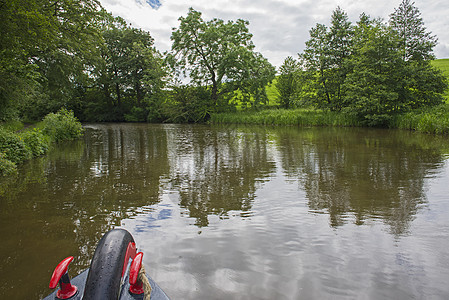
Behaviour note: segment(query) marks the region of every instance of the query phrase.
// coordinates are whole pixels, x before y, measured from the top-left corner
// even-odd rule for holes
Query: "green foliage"
[[[181,86],[177,87],[174,87],[168,96],[168,100],[162,105],[161,112],[165,121],[179,123],[197,123],[207,121],[214,109],[210,104],[210,95],[206,88],[202,87],[186,86]]]
[[[344,86],[346,91],[345,102],[345,111],[355,115],[360,119],[363,124],[370,126],[385,126],[390,120],[392,114],[397,113],[405,109],[403,101],[400,97],[399,93],[402,86],[402,77],[400,71],[404,69],[404,65],[399,54],[390,50],[396,46],[395,36],[389,32],[389,28],[377,20],[368,24],[360,24],[356,31],[354,50],[355,53],[347,63],[353,66],[353,71],[347,77]]]
[[[275,69],[260,53],[254,52],[254,46],[251,40],[252,36],[248,29],[249,22],[242,20],[224,22],[219,19],[213,19],[205,22],[201,17],[201,13],[190,8],[187,17],[180,17],[180,26],[172,32],[172,50],[167,59],[175,72],[182,73],[198,86],[208,87],[210,91],[210,100],[209,107],[216,111],[229,105],[229,101],[234,95],[235,90],[239,90],[243,101],[250,103],[256,107],[267,102],[265,86],[274,79]]]
[[[65,109],[62,109],[56,113],[51,113],[46,116],[41,124],[43,129],[35,128],[18,132],[10,131],[0,126],[0,175],[7,175],[16,172],[16,165],[26,160],[45,154],[49,148],[51,141],[58,142],[74,139],[79,137],[83,134],[83,129],[80,122],[74,116],[73,112]]]
[[[293,107],[296,101],[296,96],[298,92],[299,80],[299,73],[300,71],[298,62],[290,56],[284,60],[283,64],[279,69],[280,74],[277,79],[276,86],[279,94],[278,99],[281,108],[289,109]]]
[[[148,114],[148,112],[144,109],[140,107],[133,107],[130,112],[129,114],[125,114],[125,120],[128,122],[145,122]]]
[[[305,77],[309,83],[302,88],[303,97],[310,98],[316,107],[345,112],[358,119],[358,123],[368,126],[388,126],[395,116],[418,108],[434,106],[443,102],[442,94],[447,87],[447,81],[441,73],[428,62],[433,58],[432,50],[437,39],[426,31],[418,10],[409,0],[404,0],[391,16],[389,25],[378,19],[372,20],[366,15],[362,14],[356,26],[352,26],[344,12],[339,7],[332,15],[330,28],[320,24],[311,29],[304,53],[299,56],[306,71]]]
[[[303,66],[308,73],[307,77],[311,82],[312,87],[315,91],[314,104],[318,107],[338,111],[344,106],[343,101],[345,94],[342,86],[347,75],[350,71],[347,67],[346,60],[351,56],[354,31],[353,27],[349,21],[346,13],[338,7],[331,16],[331,25],[328,29],[324,24],[318,24],[310,30],[310,38],[306,43],[306,47],[303,54],[299,55]]]
[[[0,151],[3,155],[3,159],[8,160],[16,164],[28,159],[32,158],[32,153],[26,145],[23,139],[18,135],[12,132],[0,129]]]
[[[37,128],[33,128],[32,130],[27,130],[20,133],[19,135],[24,142],[26,146],[27,150],[28,149],[34,158],[35,157],[45,154],[49,148],[49,138],[43,134],[41,130]]]
[[[449,104],[443,104],[438,106],[413,111],[400,115],[395,116],[393,120],[390,125],[390,127],[411,130],[421,131],[421,132],[437,134],[449,134]]]
[[[337,112],[309,109],[277,109],[275,110],[266,110],[258,112],[249,112],[227,113],[214,114],[211,116],[210,123],[215,124],[244,124],[277,125],[315,126],[361,126],[357,119],[350,115]]]
[[[17,120],[9,120],[11,121],[4,122],[0,122],[0,130],[3,129],[9,131],[16,131],[21,130],[24,128],[24,124],[21,122]]]
[[[5,176],[17,173],[17,167],[15,163],[10,160],[6,158],[6,154],[0,152],[0,176]]]
[[[423,20],[420,16],[421,14],[416,6],[414,6],[414,2],[407,0],[403,0],[393,14],[391,14],[389,23],[392,29],[396,32],[400,39],[398,50],[401,52],[404,61],[428,61],[435,58],[431,50],[437,45],[437,37],[426,31]]]
[[[42,132],[46,135],[48,135],[51,141],[58,142],[75,139],[81,137],[84,130],[81,124],[78,120],[74,115],[73,111],[69,111],[63,108],[56,113],[51,113],[46,116],[43,120],[42,125]]]
[[[1,2],[0,17],[1,21],[0,50],[0,116],[4,119],[10,119],[16,117],[38,120],[51,110],[55,110],[64,105],[69,105],[73,98],[73,92],[78,82],[88,78],[85,71],[91,68],[94,57],[98,55],[98,33],[102,12],[98,1],[94,0],[75,1],[67,0],[54,1],[46,0],[12,0]]]

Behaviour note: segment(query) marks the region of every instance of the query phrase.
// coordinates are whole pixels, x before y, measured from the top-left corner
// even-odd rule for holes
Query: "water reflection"
[[[264,132],[244,132],[231,129],[214,130],[204,127],[193,126],[180,130],[175,127],[169,129],[170,164],[171,168],[170,175],[171,182],[170,189],[178,190],[180,195],[180,206],[188,209],[190,217],[196,218],[195,225],[202,227],[208,225],[208,216],[213,213],[223,218],[227,218],[229,211],[239,211],[244,216],[250,216],[251,206],[258,183],[275,171],[276,167],[273,156],[268,150],[269,138]]]
[[[420,278],[433,267],[413,260],[417,253],[383,253],[376,239],[387,240],[380,226],[365,234],[365,225],[384,224],[395,239],[408,237],[421,208],[429,206],[428,181],[445,168],[449,146],[448,139],[400,131],[318,128],[221,127],[177,125],[119,124],[99,125],[91,124],[87,128],[84,140],[58,146],[46,156],[23,164],[19,176],[1,179],[0,196],[0,298],[10,299],[37,298],[46,293],[51,268],[62,258],[73,254],[76,258],[72,267],[75,273],[87,267],[96,244],[104,232],[113,227],[120,226],[130,229],[150,252],[156,251],[145,263],[157,261],[160,266],[159,280],[171,287],[175,278],[186,283],[171,292],[175,295],[205,296],[216,293],[224,297],[239,298],[246,290],[257,287],[251,294],[263,299],[283,298],[298,294],[319,298],[321,289],[332,295],[340,293],[349,297],[360,295],[363,286],[354,287],[353,283],[366,269],[359,266],[379,264],[370,275],[378,279],[364,281],[364,287],[371,286],[385,290],[385,286],[393,287],[393,277],[409,287],[407,276],[397,275],[396,268],[381,268],[392,263]],[[274,282],[286,290],[270,291],[264,282]],[[201,287],[201,293],[187,288],[193,283]],[[366,244],[375,250],[367,251]]]
[[[75,273],[87,267],[97,242],[106,231],[116,226],[120,226],[122,220],[137,215],[140,211],[140,207],[158,203],[161,183],[168,169],[166,136],[161,132],[154,133],[151,129],[144,126],[122,127],[118,125],[102,127],[89,126],[84,140],[58,146],[45,157],[33,160],[22,166],[18,177],[3,179],[0,191],[1,211],[0,225],[3,242],[0,247],[1,274],[10,274],[2,280],[0,294],[8,298],[24,299],[30,296],[29,290],[19,288],[25,277],[31,289],[39,291],[35,298],[47,292],[48,279],[52,272],[51,268],[62,258],[71,255],[76,256],[71,268]],[[19,272],[17,265],[22,267]]]
[[[427,137],[410,132],[378,130],[369,131],[358,129],[328,129],[290,130],[286,129],[279,131],[279,147],[282,157],[282,165],[287,176],[300,178],[301,184],[306,191],[311,211],[328,213],[330,217],[330,225],[336,227],[345,224],[348,212],[354,214],[356,224],[360,225],[370,218],[382,218],[390,227],[392,233],[400,235],[407,232],[408,227],[419,207],[426,203],[424,188],[424,178],[442,166],[444,159],[441,152],[442,146],[447,150],[447,142],[442,139],[437,139],[443,144],[428,144],[436,141],[431,137]]]

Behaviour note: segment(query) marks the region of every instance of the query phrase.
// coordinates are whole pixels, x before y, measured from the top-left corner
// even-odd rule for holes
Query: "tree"
[[[330,63],[327,55],[328,51],[327,28],[324,24],[317,24],[309,31],[310,39],[305,44],[305,49],[303,53],[299,55],[302,65],[307,73],[306,75],[310,82],[309,87],[314,91],[315,97],[315,105],[318,107],[328,107],[331,102],[331,98],[328,80],[328,74],[330,71]]]
[[[277,78],[276,87],[279,93],[278,99],[281,107],[287,109],[292,107],[297,93],[298,81],[299,64],[293,57],[289,56],[285,60],[279,70],[280,75]]]
[[[437,38],[429,32],[427,32],[419,12],[418,8],[414,6],[414,2],[407,0],[403,0],[399,6],[390,16],[390,25],[396,32],[400,38],[400,49],[402,53],[404,61],[414,60],[415,61],[425,61],[434,59],[434,56],[432,52],[437,43]]]
[[[45,48],[47,44],[51,44],[55,38],[55,27],[51,20],[51,16],[45,8],[47,1],[29,0],[12,0],[8,1],[0,1],[0,45],[0,121],[11,118],[18,117],[18,110],[23,101],[37,96],[40,92],[40,87],[38,81],[39,74],[36,67],[33,63],[32,57],[35,55],[38,49]]]
[[[430,65],[430,60],[434,59],[433,49],[437,43],[437,37],[427,31],[418,8],[414,6],[414,2],[407,0],[403,0],[399,6],[390,17],[389,25],[399,38],[397,49],[402,55],[402,59],[405,63],[405,67],[402,74],[403,82],[402,88],[399,92],[403,101],[408,103],[408,108],[418,108],[424,106],[430,106],[439,104],[443,100],[441,95],[444,91],[446,87],[446,80],[442,73]]]
[[[331,26],[329,27],[328,40],[329,45],[328,49],[329,63],[332,69],[329,80],[330,89],[332,94],[331,109],[340,111],[343,106],[344,91],[341,90],[346,76],[350,70],[347,68],[346,61],[351,55],[354,31],[353,27],[349,21],[347,14],[339,7],[336,8],[331,17]]]
[[[0,110],[12,110],[16,116],[20,113],[26,117],[38,119],[48,112],[57,110],[62,106],[70,106],[70,101],[78,81],[86,79],[84,71],[90,65],[93,58],[98,55],[99,25],[102,13],[100,3],[96,0],[73,1],[69,0],[13,0],[0,2],[1,31],[0,44]]]
[[[352,113],[357,115],[362,123],[369,126],[387,125],[393,114],[399,113],[407,109],[407,100],[400,96],[401,88],[404,82],[402,75],[406,68],[399,52],[395,51],[398,41],[397,35],[389,28],[379,20],[367,21],[366,19],[358,23],[355,34],[354,47],[354,53],[352,57],[348,62],[352,67],[352,72],[347,75],[344,86],[346,90],[345,103],[345,111]]]
[[[338,7],[333,13],[331,19],[331,25],[328,29],[324,24],[318,24],[310,30],[310,38],[306,43],[306,47],[303,54],[300,57],[305,68],[309,73],[308,77],[314,81],[316,92],[316,98],[315,102],[318,107],[327,108],[331,110],[340,110],[343,106],[342,102],[344,97],[342,86],[346,76],[349,71],[345,66],[345,62],[351,55],[353,32],[353,28],[346,13]]]
[[[148,113],[147,109],[153,99],[160,91],[164,84],[163,79],[165,74],[162,57],[153,45],[154,41],[149,32],[128,26],[122,18],[107,15],[102,33],[101,56],[90,73],[94,81],[83,96],[84,114],[83,118],[93,121],[122,121],[126,119],[134,121],[145,121]]]
[[[245,92],[250,92],[257,95],[257,100],[264,93],[260,90],[265,88],[263,82],[271,81],[274,77],[275,69],[259,54],[254,52],[254,46],[251,40],[252,36],[247,27],[249,23],[243,20],[225,22],[215,18],[207,22],[202,19],[200,12],[190,8],[187,17],[180,17],[180,28],[175,28],[171,36],[173,43],[169,59],[175,68],[182,69],[183,75],[191,79],[195,84],[210,87],[211,103],[212,107],[218,107],[220,96],[231,93],[236,89],[241,89]],[[260,77],[261,73],[265,76]]]

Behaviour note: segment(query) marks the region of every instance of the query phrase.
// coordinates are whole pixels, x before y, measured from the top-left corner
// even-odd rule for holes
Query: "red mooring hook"
[[[143,294],[144,292],[143,285],[142,281],[138,279],[139,272],[141,268],[142,264],[143,253],[139,252],[135,257],[132,262],[131,264],[129,278],[130,287],[129,289],[130,293],[135,294]]]
[[[70,278],[68,274],[68,267],[74,258],[73,256],[70,256],[60,262],[55,269],[52,275],[49,286],[51,290],[55,288],[59,282],[60,288],[56,293],[57,298],[62,299],[68,299],[74,296],[77,292],[78,288],[70,283]]]

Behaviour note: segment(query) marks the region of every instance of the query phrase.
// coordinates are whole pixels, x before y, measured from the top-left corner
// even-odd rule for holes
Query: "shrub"
[[[42,123],[43,129],[44,134],[49,136],[52,141],[59,142],[78,138],[82,135],[84,130],[82,125],[74,115],[73,111],[69,111],[63,108],[56,113],[51,113],[46,115]]]
[[[32,154],[30,150],[27,148],[25,143],[21,137],[15,133],[4,130],[0,130],[0,153],[2,153],[4,158],[14,163],[18,163],[27,159],[31,158]]]
[[[49,138],[43,134],[41,130],[36,128],[33,128],[35,129],[25,131],[22,133],[20,135],[22,139],[25,143],[25,145],[27,148],[31,153],[33,157],[36,157],[42,155],[47,152],[47,151],[49,147]]]
[[[142,108],[138,107],[133,107],[131,110],[130,114],[125,114],[124,119],[125,117],[125,121],[130,122],[144,122],[146,121],[147,111]]]
[[[7,159],[5,154],[0,152],[0,176],[4,176],[16,173],[17,172],[17,168],[15,163]]]

